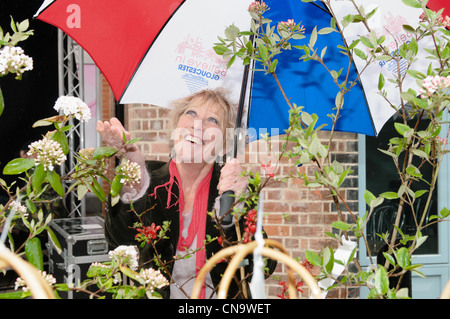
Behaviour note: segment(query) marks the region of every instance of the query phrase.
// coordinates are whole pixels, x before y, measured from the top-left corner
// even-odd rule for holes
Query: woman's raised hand
[[[125,136],[127,141],[131,139],[131,134],[127,131],[125,129],[122,124],[117,118],[113,117],[110,121],[97,121],[97,129],[102,139],[107,145],[115,148],[120,151],[119,153],[119,157],[125,156],[129,160],[138,163],[141,167],[145,167],[145,158],[135,143],[128,144],[124,147],[123,133]]]
[[[123,186],[121,195],[129,200],[138,195],[148,187],[149,182],[149,178],[145,168],[145,158],[136,144],[132,143],[124,146],[123,133],[127,141],[131,139],[131,134],[127,131],[125,129],[122,124],[117,118],[113,117],[110,121],[97,121],[97,129],[102,139],[108,146],[113,147],[120,151],[118,155],[120,159],[123,156],[130,161],[135,162],[141,167],[141,182],[138,184],[131,187]]]
[[[131,139],[130,132],[126,131],[122,124],[117,118],[113,117],[110,121],[97,121],[97,129],[103,141],[109,146],[114,147],[119,150],[124,146],[123,136],[124,132],[127,140]]]

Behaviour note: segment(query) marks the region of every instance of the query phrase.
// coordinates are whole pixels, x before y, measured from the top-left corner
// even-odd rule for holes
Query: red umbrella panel
[[[115,0],[46,0],[35,15],[38,19],[53,25],[64,31],[90,55],[109,83],[116,99],[122,103],[145,103],[166,106],[171,100],[188,95],[204,87],[213,88],[219,86],[227,87],[238,96],[243,74],[243,65],[236,62],[230,70],[226,68],[226,61],[212,49],[218,35],[222,35],[227,26],[234,23],[242,30],[250,30],[250,20],[247,10],[251,0],[163,0],[135,0],[131,1]]]
[[[448,0],[431,0],[427,3],[427,7],[432,10],[436,12],[440,10],[440,9],[444,9],[442,13],[442,14],[444,17],[450,15],[449,2]]]

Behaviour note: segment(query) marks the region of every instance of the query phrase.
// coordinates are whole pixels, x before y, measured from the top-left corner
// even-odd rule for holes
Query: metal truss
[[[66,34],[58,29],[58,62],[59,96],[74,96],[84,100],[84,50]],[[80,122],[76,120],[72,120],[69,124],[73,125],[72,129],[68,132],[69,150],[65,164],[61,168],[61,174],[65,175],[75,168],[76,162],[75,154],[85,146],[85,134],[84,123]],[[86,206],[85,199],[78,200],[76,192],[72,191],[66,198],[66,206],[69,213],[69,217],[84,217],[86,213]],[[72,182],[66,180],[63,185],[66,190],[71,186]]]

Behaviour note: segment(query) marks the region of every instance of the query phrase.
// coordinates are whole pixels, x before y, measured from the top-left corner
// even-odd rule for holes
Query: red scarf
[[[167,205],[167,209],[178,203],[179,205],[179,218],[180,222],[179,231],[179,238],[177,246],[177,249],[183,251],[189,249],[196,235],[197,235],[197,244],[196,259],[196,277],[205,263],[206,259],[206,253],[203,244],[205,238],[207,209],[210,184],[213,168],[208,174],[200,183],[196,191],[194,201],[192,214],[192,219],[188,229],[188,237],[184,239],[182,232],[184,225],[183,210],[184,212],[184,196],[181,182],[181,178],[177,169],[174,161],[170,161],[169,168],[170,177],[169,182],[155,187],[154,193],[150,194],[156,198],[156,190],[160,187],[165,187],[168,192]],[[174,204],[170,205],[172,192],[172,187],[173,183],[177,183],[179,190],[179,195],[178,199]],[[205,285],[203,284],[200,296],[203,300],[205,297]]]

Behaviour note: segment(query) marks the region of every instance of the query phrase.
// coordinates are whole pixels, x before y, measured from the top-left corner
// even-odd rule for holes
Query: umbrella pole
[[[241,134],[240,129],[242,126],[242,119],[244,111],[248,82],[249,72],[249,64],[245,64],[244,69],[240,95],[237,112],[234,135],[233,154],[232,152],[233,158],[237,158],[237,153],[239,141],[240,140],[239,135]],[[227,226],[232,223],[232,216],[231,212],[225,215],[231,208],[235,201],[234,192],[232,191],[227,191],[222,194],[220,201],[220,208],[219,217],[222,218],[222,225]],[[245,270],[241,265],[240,269],[240,273],[242,282],[242,288],[245,298],[248,298],[248,292],[246,282],[244,279],[245,277]],[[254,38],[252,35],[249,41],[253,42]]]
[[[233,154],[233,158],[237,158],[237,151],[241,125],[242,127],[242,120],[244,109],[245,100],[247,88],[249,71],[249,65],[247,64],[244,68],[244,73],[241,87],[241,91],[240,96],[237,113],[234,135]],[[234,193],[233,191],[227,191],[222,194],[220,201],[220,209],[219,216],[223,218],[221,223],[224,225],[228,225],[232,223],[232,217],[231,213],[224,215],[229,211],[233,204],[235,200]]]

